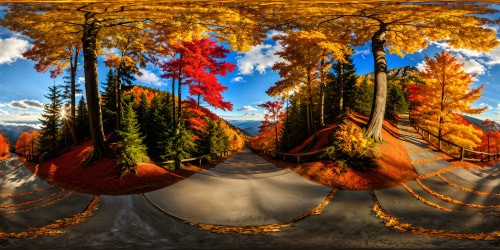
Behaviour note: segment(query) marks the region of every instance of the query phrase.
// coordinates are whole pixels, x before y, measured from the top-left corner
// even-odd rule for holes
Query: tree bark
[[[311,86],[312,85],[311,74],[311,70],[309,67],[307,70],[307,76],[308,96],[308,100],[306,108],[307,108],[306,112],[307,118],[307,124],[308,136],[312,135],[313,133],[313,118],[313,102]]]
[[[82,40],[84,62],[85,84],[90,131],[93,142],[94,149],[87,162],[101,158],[108,153],[110,149],[106,142],[103,128],[101,108],[99,100],[99,96],[97,66],[97,35],[101,28],[101,24],[96,19],[93,13],[85,13],[85,22]]]
[[[172,128],[174,132],[176,128],[176,110],[175,105],[176,107],[175,92],[175,84],[176,76],[175,78],[175,73],[174,71],[174,76],[172,78]]]
[[[180,148],[180,135],[181,123],[182,109],[181,104],[182,106],[182,100],[181,96],[182,92],[182,79],[181,77],[182,73],[182,69],[179,70],[178,81],[178,95],[177,93],[178,99],[177,98],[178,104],[178,108],[177,113],[178,111],[177,118],[177,127],[175,131],[175,137],[176,135],[175,143],[175,147],[177,152],[174,161],[175,161],[174,166],[175,169],[180,169],[181,165]]]
[[[339,62],[339,77],[338,75],[339,83],[338,81],[339,87],[339,112],[342,113],[345,111],[344,98],[344,77],[343,68],[343,64]]]
[[[325,60],[321,60],[320,73],[320,126],[322,129],[325,125],[324,113],[325,105],[325,94],[324,77],[324,73],[323,71],[325,62],[323,61]]]
[[[365,133],[367,137],[372,139],[376,142],[382,142],[383,140],[381,131],[382,129],[385,112],[387,93],[387,77],[386,73],[387,69],[386,56],[384,49],[385,42],[384,37],[386,33],[386,28],[382,23],[379,30],[372,36],[372,51],[374,58],[375,86],[371,112],[366,132]]]
[[[121,94],[121,65],[119,66],[117,70],[114,82],[116,86],[115,85],[114,91],[115,89],[115,97],[116,103],[115,101],[116,117],[116,121],[115,125],[118,130],[121,128],[122,107]]]
[[[69,126],[72,137],[73,143],[75,145],[79,144],[79,140],[76,131],[76,77],[78,61],[79,54],[79,50],[77,46],[74,46],[74,54],[72,59],[70,63],[70,87],[71,91],[70,98],[70,109],[71,107],[70,116],[70,122]]]

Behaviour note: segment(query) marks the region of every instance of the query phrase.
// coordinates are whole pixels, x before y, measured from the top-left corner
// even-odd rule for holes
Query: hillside
[[[259,126],[261,125],[262,121],[254,120],[228,120],[226,121],[241,129],[249,134],[253,136],[257,135],[259,132]]]
[[[0,122],[0,134],[1,134],[8,138],[11,143],[11,144],[16,142],[22,132],[26,132],[30,130],[37,129],[38,129],[38,124],[34,123],[27,123],[5,122]]]
[[[477,127],[482,128],[482,123],[485,121],[474,117],[463,115],[463,119],[465,120],[469,123]],[[500,131],[500,124],[496,122],[493,122],[494,127],[496,131]]]
[[[394,79],[398,79],[403,78],[409,75],[410,72],[415,72],[419,70],[415,67],[411,66],[405,66],[403,67],[397,68],[389,70],[387,70],[387,76],[388,80]],[[362,76],[372,80],[374,79],[374,73],[369,73]]]

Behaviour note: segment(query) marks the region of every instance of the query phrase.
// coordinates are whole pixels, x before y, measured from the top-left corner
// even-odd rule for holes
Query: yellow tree
[[[473,128],[471,125],[463,125],[457,117],[457,113],[476,114],[482,113],[488,107],[480,108],[472,108],[470,105],[475,101],[480,98],[484,85],[477,88],[471,88],[475,76],[473,76],[463,71],[463,64],[458,63],[451,53],[443,50],[441,53],[435,55],[434,59],[427,57],[425,63],[425,70],[416,74],[419,80],[424,83],[421,87],[419,93],[423,98],[421,102],[420,113],[419,117],[422,124],[427,129],[436,133],[440,139],[447,139],[459,145],[470,148],[475,148],[481,141],[482,132]]]
[[[130,84],[135,80],[134,75],[140,75],[141,73],[139,67],[146,67],[146,63],[150,61],[152,57],[148,55],[148,52],[152,54],[156,53],[153,33],[145,30],[142,23],[139,23],[135,29],[131,30],[129,28],[119,26],[113,29],[107,30],[101,43],[106,55],[105,65],[116,70],[114,82],[115,97],[116,129],[120,128],[122,115],[121,111],[122,107],[121,88],[123,83]]]
[[[2,21],[2,25],[12,30],[20,32],[35,41],[44,41],[48,39],[47,35],[64,35],[71,34],[80,37],[83,51],[85,82],[85,89],[88,111],[90,130],[94,148],[88,160],[99,159],[110,150],[105,140],[99,98],[97,66],[101,43],[107,30],[123,27],[122,32],[132,32],[147,24],[153,33],[160,30],[168,34],[169,40],[162,41],[168,43],[179,40],[188,40],[199,34],[209,33],[221,41],[231,43],[231,48],[243,50],[248,49],[254,44],[260,42],[265,35],[265,30],[261,24],[258,16],[259,12],[250,8],[237,8],[231,9],[222,5],[204,2],[196,3],[158,3],[138,4],[126,1],[124,2],[98,2],[38,3],[7,3]]]
[[[303,85],[305,89],[306,103],[306,118],[308,133],[310,136],[313,132],[313,96],[319,88],[320,110],[320,125],[324,127],[324,96],[325,74],[330,68],[333,60],[345,62],[344,53],[349,49],[340,43],[338,37],[324,35],[325,33],[313,30],[311,31],[293,31],[289,30],[283,35],[276,36],[275,40],[279,41],[284,47],[284,51],[276,53],[282,58],[286,60],[285,62],[280,62],[273,65],[273,70],[279,70],[279,74],[284,79],[277,82],[266,92],[272,96],[285,95],[291,90]]]
[[[375,2],[363,4],[322,4],[306,7],[310,17],[301,19],[296,15],[288,14],[288,23],[294,18],[303,26],[311,25],[323,27],[326,32],[338,32],[344,34],[350,34],[351,43],[357,45],[370,42],[374,61],[375,82],[373,104],[366,133],[368,137],[378,141],[382,141],[381,131],[384,117],[387,94],[387,71],[386,51],[402,56],[416,52],[427,47],[430,41],[443,41],[454,48],[465,48],[480,51],[489,51],[499,44],[494,30],[486,27],[487,23],[494,22],[483,15],[497,12],[484,4],[440,3],[429,2],[424,4],[412,3],[399,3]]]
[[[76,36],[70,32],[66,34],[53,33],[49,26],[48,28],[44,30],[46,39],[35,41],[30,49],[23,53],[23,56],[36,62],[35,69],[39,72],[43,72],[50,71],[51,78],[55,78],[62,74],[63,70],[67,68],[69,73],[69,83],[70,115],[69,125],[74,144],[78,144],[78,138],[76,134],[76,125],[75,121],[76,117],[76,96],[77,92],[76,79],[79,58],[81,50],[81,42],[78,36]]]

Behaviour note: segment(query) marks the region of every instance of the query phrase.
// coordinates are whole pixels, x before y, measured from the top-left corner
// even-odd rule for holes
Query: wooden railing
[[[188,162],[198,162],[198,165],[201,165],[203,160],[203,159],[207,159],[208,157],[212,157],[215,155],[206,154],[208,155],[204,155],[192,158],[184,159],[183,159],[179,162],[183,163]],[[163,167],[164,166],[175,163],[175,160],[168,160],[170,161],[158,162],[157,164]],[[229,155],[230,153],[233,154],[237,152],[238,151],[233,151],[229,152],[225,152],[217,154],[217,156],[221,157]]]
[[[421,127],[412,119],[410,119],[410,122],[416,130],[422,137],[427,142],[435,147],[440,151],[454,158],[462,160],[473,161],[488,161],[493,160],[500,159],[500,153],[489,153],[478,151],[471,150],[458,145],[454,143],[441,138],[427,130]]]
[[[320,155],[326,151],[326,149],[321,149],[316,151],[304,153],[294,153],[296,154],[291,153],[287,153],[279,152],[268,150],[255,150],[251,149],[255,152],[264,154],[274,158],[285,160],[292,160],[296,162],[297,163],[301,163],[299,162],[304,161],[311,157]]]

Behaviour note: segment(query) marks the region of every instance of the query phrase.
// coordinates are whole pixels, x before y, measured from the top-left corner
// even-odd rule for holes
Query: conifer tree
[[[281,133],[282,137],[280,140],[280,146],[282,151],[287,152],[291,150],[302,143],[307,137],[307,125],[303,122],[306,116],[306,104],[299,102],[299,99],[293,96],[289,99],[290,101],[287,110],[286,120]]]
[[[401,86],[397,86],[394,82],[395,81],[389,81],[388,84],[388,92],[386,110],[386,116],[395,118],[398,115],[403,113],[408,112],[409,105],[407,100],[406,99],[405,93],[402,89]]]
[[[140,132],[146,137],[148,137],[148,124],[149,126],[148,115],[149,111],[147,98],[145,92],[142,92],[142,93],[140,97],[140,103],[138,104],[137,111],[137,118],[140,125]]]
[[[372,107],[373,89],[373,84],[366,78],[361,78],[356,82],[358,82],[355,87],[353,92],[354,98],[352,109],[359,113],[366,115],[369,115],[371,111]]]
[[[58,86],[54,84],[54,85],[49,87],[49,93],[45,97],[49,100],[49,104],[45,104],[44,107],[42,117],[40,121],[42,125],[41,132],[42,135],[40,139],[40,152],[49,158],[54,156],[60,151],[61,147],[60,138],[61,140],[61,110],[62,106],[61,95],[61,91]]]
[[[117,105],[115,91],[116,86],[115,81],[115,75],[111,69],[107,72],[106,80],[103,84],[104,89],[101,93],[102,105],[102,111],[103,125],[105,133],[108,133],[117,129],[116,124],[116,111]]]
[[[121,149],[121,157],[118,163],[121,167],[121,177],[129,173],[135,173],[135,167],[138,162],[143,162],[148,160],[146,149],[147,149],[143,142],[144,137],[141,136],[140,129],[135,112],[133,109],[133,105],[130,101],[126,101],[124,105],[123,104],[124,110],[124,115],[122,123],[122,129],[118,131],[119,136],[123,139],[123,145]]]
[[[76,74],[76,70],[71,66],[67,71],[68,75],[64,76],[64,82],[61,86],[62,90],[61,98],[63,102],[66,102],[65,106],[69,106],[68,111],[66,114],[67,119],[67,123],[65,125],[65,130],[68,130],[71,134],[72,144],[76,144],[79,143],[76,128],[76,105],[75,96],[82,93],[81,84],[75,80]]]
[[[174,168],[179,170],[182,166],[181,160],[191,157],[191,153],[196,150],[196,144],[193,139],[194,135],[185,127],[183,121],[177,128],[178,132],[169,133],[167,140],[164,143],[163,153],[161,159],[165,161],[174,160]]]
[[[88,114],[86,104],[84,98],[82,97],[78,103],[76,119],[76,127],[78,139],[80,142],[89,137],[90,133],[88,121]]]
[[[167,133],[167,137],[171,127],[169,110],[170,104],[161,102],[162,98],[156,93],[151,102],[151,106],[148,111],[147,120],[148,120],[147,127],[148,133],[146,137],[146,144],[148,148],[149,155],[155,158],[159,158],[161,150],[161,141],[164,133]],[[171,99],[169,98],[165,98],[165,102]]]

